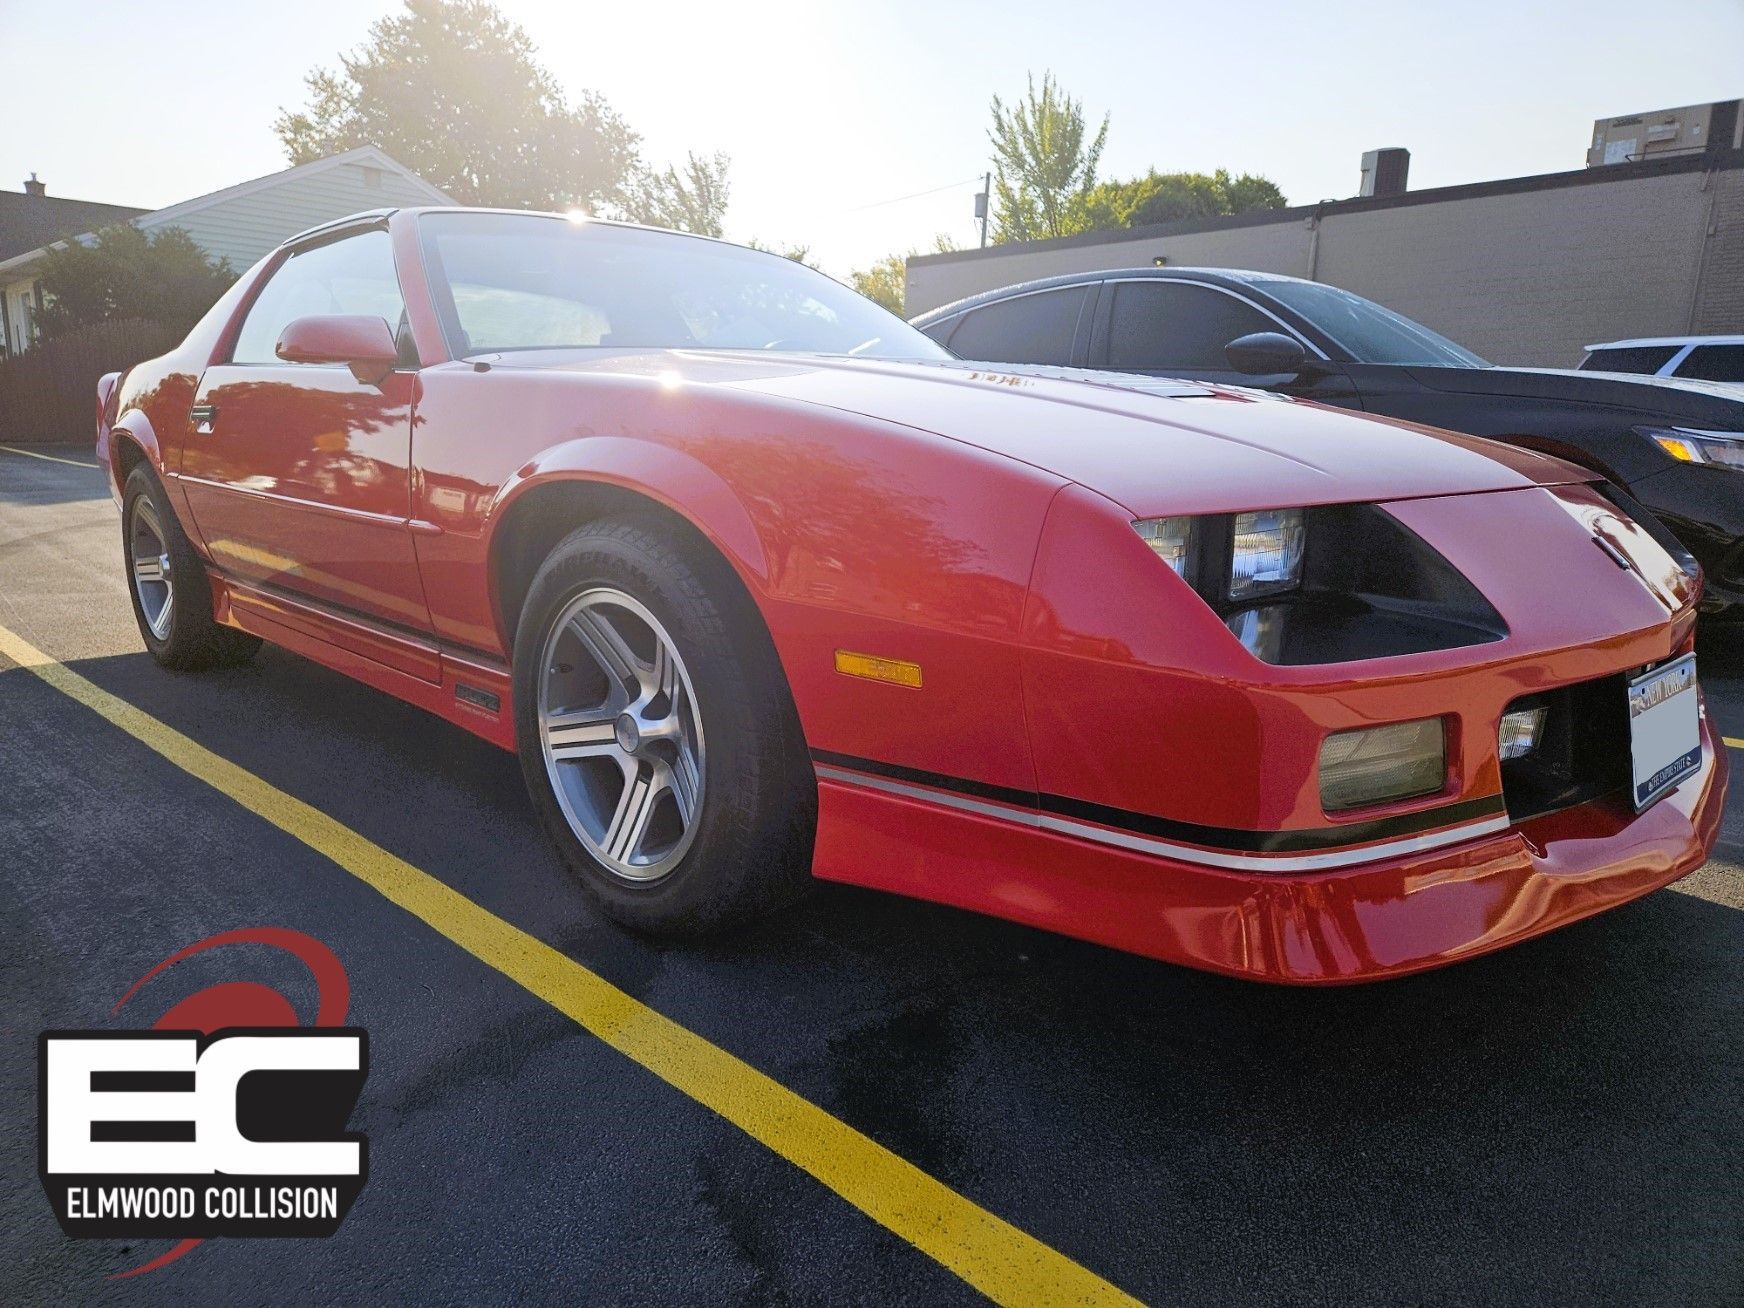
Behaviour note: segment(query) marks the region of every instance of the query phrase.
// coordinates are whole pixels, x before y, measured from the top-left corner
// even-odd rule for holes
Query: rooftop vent
[[[1371,197],[1400,195],[1406,193],[1410,155],[1408,149],[1393,147],[1368,151],[1362,155],[1360,197]]]
[[[29,196],[41,198],[46,196],[46,185],[37,178],[37,174],[33,171],[30,176],[23,184],[25,192]]]

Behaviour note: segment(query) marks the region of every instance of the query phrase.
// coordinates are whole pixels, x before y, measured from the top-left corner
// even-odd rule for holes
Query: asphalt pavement
[[[568,878],[537,828],[513,757],[395,700],[270,646],[248,668],[198,676],[163,673],[144,654],[128,607],[115,510],[87,449],[42,448],[51,460],[0,450],[0,624],[91,683],[331,818],[718,1047],[1110,1285],[1151,1303],[1738,1302],[1744,1295],[1744,881],[1744,800],[1733,799],[1715,862],[1677,886],[1501,954],[1397,982],[1327,990],[1281,990],[1192,972],[942,907],[836,886],[750,931],[698,945],[653,944],[605,922]],[[226,1302],[955,1303],[981,1296],[910,1238],[606,1042],[445,934],[42,679],[0,662],[0,1169],[0,1291],[8,1302]],[[167,1242],[71,1241],[58,1230],[37,1177],[37,1036],[42,1029],[126,1026],[110,1010],[141,973],[187,944],[222,930],[290,926],[328,943],[352,979],[352,1020],[369,1030],[371,1070],[352,1121],[370,1140],[370,1180],[338,1235],[326,1240],[214,1240],[139,1278],[107,1279],[164,1251]],[[1713,642],[1699,653],[1711,709],[1726,733],[1744,738],[1744,643]],[[180,988],[235,978],[235,961],[212,953],[177,966]],[[261,951],[249,975],[310,995],[298,966]]]

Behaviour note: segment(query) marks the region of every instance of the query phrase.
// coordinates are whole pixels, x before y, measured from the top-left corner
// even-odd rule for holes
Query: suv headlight
[[[1636,431],[1652,440],[1675,459],[1682,462],[1717,466],[1744,470],[1744,433],[1700,430],[1674,427],[1640,427]]]

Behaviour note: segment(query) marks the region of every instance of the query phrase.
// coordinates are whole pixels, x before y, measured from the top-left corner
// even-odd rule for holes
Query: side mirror
[[[344,363],[361,383],[377,385],[393,371],[398,361],[398,351],[392,330],[383,318],[365,315],[317,315],[295,319],[285,327],[276,344],[275,352],[280,359],[301,363]]]
[[[1307,361],[1306,351],[1298,340],[1279,332],[1256,332],[1233,340],[1225,346],[1225,355],[1233,369],[1247,375],[1260,376],[1299,373]]]

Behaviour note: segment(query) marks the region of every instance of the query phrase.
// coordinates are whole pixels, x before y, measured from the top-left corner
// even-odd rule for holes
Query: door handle
[[[212,434],[218,414],[217,406],[210,404],[195,404],[189,410],[190,421],[194,423],[196,434],[207,435]]]

